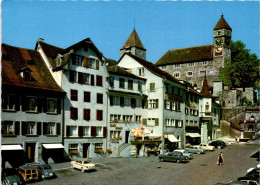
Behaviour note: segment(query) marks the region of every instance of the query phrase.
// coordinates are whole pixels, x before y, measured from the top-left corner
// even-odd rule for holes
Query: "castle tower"
[[[228,24],[224,18],[224,16],[222,13],[221,17],[216,25],[213,30],[214,30],[214,47],[213,54],[214,60],[216,60],[222,62],[222,67],[224,67],[224,62],[231,59],[231,49],[230,51],[231,35],[232,30],[231,28]]]
[[[123,46],[120,50],[120,59],[122,55],[127,52],[130,53],[135,56],[144,59],[146,59],[146,50],[143,45],[135,29],[134,29],[127,40]]]

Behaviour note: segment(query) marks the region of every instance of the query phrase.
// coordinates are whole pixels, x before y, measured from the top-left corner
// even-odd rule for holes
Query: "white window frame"
[[[2,134],[15,135],[15,126],[14,121],[3,121],[2,124]]]
[[[205,65],[203,66],[208,65],[208,61],[202,61],[202,65]]]
[[[35,122],[30,122],[32,121],[28,122],[27,121],[27,126],[26,135],[36,135],[37,133],[37,123]]]
[[[47,129],[46,134],[49,135],[56,135],[57,133],[57,124],[54,122],[50,122],[48,123],[47,124]]]
[[[180,72],[174,72],[173,75],[175,78],[180,78]]]
[[[188,71],[187,70],[186,75],[189,77],[193,76],[193,72],[192,71]]]
[[[90,126],[83,126],[83,136],[88,137],[91,135],[90,130]]]
[[[31,112],[37,112],[37,97],[35,96],[27,96],[26,99],[26,103],[27,107],[26,105],[26,111]],[[32,103],[28,100],[30,99],[35,99],[35,109],[34,110],[30,109],[30,106],[29,108],[30,105],[28,105]]]
[[[156,107],[156,99],[149,99],[148,104],[148,108],[151,109],[155,109]]]
[[[96,127],[96,136],[98,137],[102,137],[103,135],[102,131],[102,127]]]
[[[190,62],[186,65],[189,67],[194,67],[195,65],[195,63],[194,62]]]
[[[69,129],[70,134],[69,132],[70,137],[74,137],[78,136],[78,130],[77,126],[70,126],[70,131]],[[73,130],[75,132],[73,135]]]
[[[142,68],[138,68],[138,72],[139,76],[144,76],[145,75],[145,71],[144,67],[140,67]]]
[[[89,68],[91,69],[95,69],[96,67],[96,59],[95,58],[91,58],[90,56],[89,61]]]
[[[111,130],[110,133],[110,139],[121,139],[122,137],[122,132],[117,130]]]
[[[57,113],[57,99],[53,98],[47,98],[47,113]],[[49,111],[49,101],[54,101],[54,111]]]
[[[166,100],[166,109],[169,110],[170,110],[170,106],[171,102],[170,100]]]
[[[177,69],[177,68],[181,68],[181,64],[174,64],[174,68]]]
[[[147,123],[148,126],[153,127],[155,126],[155,118],[148,118]]]
[[[7,102],[6,106],[7,106],[6,110],[15,110],[15,95],[13,94],[7,94],[7,98],[6,102],[7,100],[6,104]],[[12,99],[13,103],[14,104],[10,105],[10,101],[11,97],[10,99],[11,96],[13,100]]]

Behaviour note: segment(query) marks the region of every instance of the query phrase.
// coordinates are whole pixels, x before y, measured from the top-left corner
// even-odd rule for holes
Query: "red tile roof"
[[[202,45],[204,46],[200,46],[184,48],[168,50],[155,64],[155,65],[159,66],[169,64],[173,64],[191,62],[204,61],[208,61],[213,60],[213,45]]]
[[[223,29],[224,28],[229,30],[233,30],[231,28],[226,21],[223,16],[223,14],[214,28],[213,30]]]
[[[209,90],[209,87],[207,81],[206,75],[205,75],[203,83],[203,85],[202,89],[200,93],[202,96],[210,96],[211,98],[212,95]]]
[[[41,56],[38,51],[11,46],[3,43],[1,48],[3,53],[2,60],[2,85],[8,85],[24,87],[39,89],[46,90],[63,92],[61,88],[57,84],[50,73]],[[31,72],[32,81],[26,81],[21,75],[22,71],[26,69],[29,69]]]
[[[128,77],[139,79],[143,80],[147,80],[143,78],[142,78],[131,73],[127,71],[121,67],[117,66],[119,65],[115,65],[113,66],[107,67],[108,72],[111,74],[115,74]]]
[[[143,45],[135,29],[134,29],[125,43],[121,49],[122,51],[122,49],[126,49],[132,47],[136,47],[146,50]]]

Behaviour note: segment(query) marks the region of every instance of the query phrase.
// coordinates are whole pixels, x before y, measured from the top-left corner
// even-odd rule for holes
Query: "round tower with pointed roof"
[[[127,40],[123,46],[120,50],[120,59],[123,55],[123,54],[127,52],[130,53],[135,56],[146,60],[146,50],[143,45],[135,29],[134,29]]]
[[[231,35],[232,30],[231,28],[224,18],[224,16],[222,13],[221,17],[216,25],[213,30],[214,30],[214,49],[213,53],[214,59],[223,63],[223,66],[221,67],[224,67],[224,62],[231,59],[231,49],[230,51]]]

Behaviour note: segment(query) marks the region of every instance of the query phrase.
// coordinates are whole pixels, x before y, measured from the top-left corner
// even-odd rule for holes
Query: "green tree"
[[[238,86],[241,87],[257,87],[259,83],[259,60],[256,55],[255,53],[251,54],[249,49],[246,49],[246,45],[242,42],[241,41],[237,41],[235,42],[231,41],[231,61],[226,61],[225,66],[220,71],[220,78],[223,82],[224,84],[229,86],[230,87]]]

